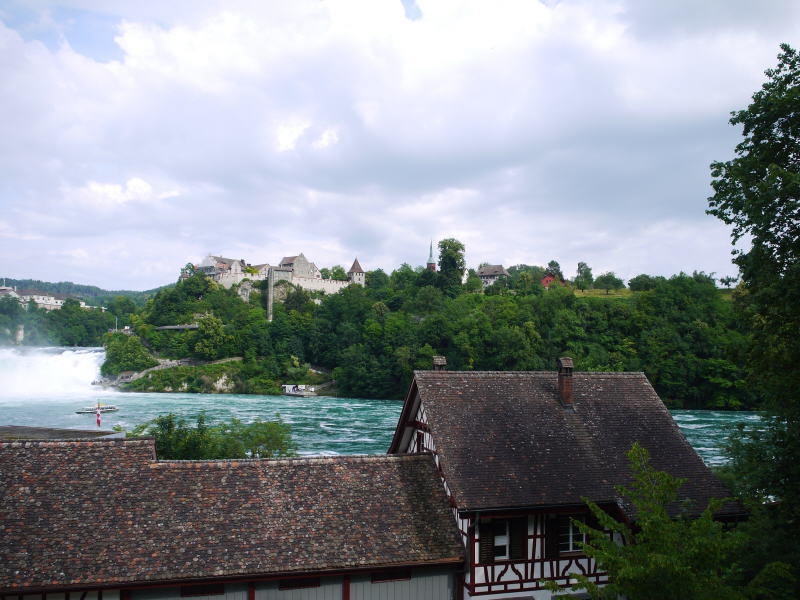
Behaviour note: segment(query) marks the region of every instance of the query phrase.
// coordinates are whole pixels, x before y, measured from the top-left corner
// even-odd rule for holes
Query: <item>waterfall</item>
[[[1,347],[0,352],[0,402],[5,399],[35,398],[74,396],[86,396],[94,391],[91,384],[99,375],[99,370],[105,355],[103,348],[17,347]]]

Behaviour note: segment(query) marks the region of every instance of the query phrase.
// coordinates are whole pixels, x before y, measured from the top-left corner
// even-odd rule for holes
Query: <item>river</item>
[[[76,414],[76,410],[99,402],[118,406],[120,411],[102,414],[102,430],[118,425],[128,430],[161,414],[174,413],[192,421],[202,410],[210,423],[237,418],[247,423],[256,419],[273,419],[277,414],[292,427],[292,434],[301,455],[369,454],[384,453],[388,449],[402,406],[401,401],[328,397],[298,398],[285,396],[223,395],[179,393],[160,394],[105,391],[90,384],[98,375],[103,358],[102,348],[0,348],[0,425],[20,425],[82,429],[96,429],[94,414]],[[740,423],[750,426],[758,425],[758,413],[745,412],[672,410],[672,414],[683,433],[707,464],[714,466],[726,462],[721,450],[730,427]]]

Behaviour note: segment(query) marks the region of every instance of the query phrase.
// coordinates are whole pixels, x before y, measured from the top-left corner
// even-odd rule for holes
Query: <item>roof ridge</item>
[[[176,467],[191,468],[237,466],[252,464],[277,465],[283,464],[304,465],[333,463],[396,462],[419,460],[419,457],[428,457],[431,453],[419,453],[415,454],[389,454],[371,455],[367,454],[353,455],[316,456],[270,458],[221,459],[199,460],[177,460],[171,459],[154,461],[150,466]]]
[[[15,447],[29,447],[52,446],[58,447],[62,446],[79,445],[102,446],[113,446],[125,444],[136,445],[150,445],[154,442],[155,438],[151,436],[146,437],[126,438],[102,438],[104,437],[86,438],[50,439],[49,440],[31,439],[0,440],[0,445]]]
[[[555,376],[559,373],[555,370],[527,371],[488,371],[472,370],[466,371],[444,370],[421,369],[412,371],[415,376],[421,374],[425,375],[442,376],[491,376],[516,377],[536,375],[548,375]],[[644,376],[643,371],[575,371],[572,376],[608,376],[612,377],[619,376]]]

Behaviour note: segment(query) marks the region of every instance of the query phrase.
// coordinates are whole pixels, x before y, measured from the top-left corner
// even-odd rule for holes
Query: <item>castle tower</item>
[[[347,274],[349,280],[353,283],[365,286],[365,273],[359,263],[359,262],[356,256],[353,264]]]
[[[436,271],[436,263],[433,254],[432,241],[431,241],[428,261],[427,262],[427,269],[434,272]]]

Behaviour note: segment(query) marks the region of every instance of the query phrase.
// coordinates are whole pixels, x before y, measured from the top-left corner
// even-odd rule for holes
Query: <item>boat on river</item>
[[[302,397],[313,397],[317,395],[313,386],[302,384],[285,384],[281,386],[284,395]]]
[[[102,413],[113,412],[120,410],[117,406],[104,404],[96,404],[98,405],[88,406],[76,411],[77,414],[94,414],[98,412]]]

